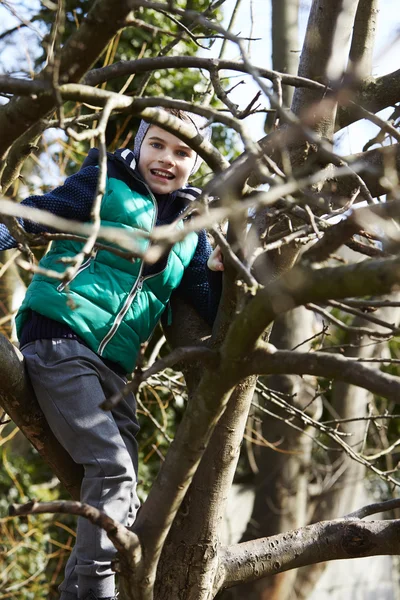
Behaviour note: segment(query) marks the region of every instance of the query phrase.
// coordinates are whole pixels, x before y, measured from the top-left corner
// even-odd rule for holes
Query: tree
[[[326,327],[316,334],[309,350],[298,344],[311,342],[296,329],[291,340],[279,338],[279,328],[298,306],[310,308],[358,337],[386,341],[398,332],[392,316],[370,314],[378,305],[393,310],[399,302],[391,296],[398,289],[400,274],[397,249],[399,134],[393,122],[383,120],[375,113],[399,101],[399,72],[372,79],[369,54],[373,44],[375,3],[370,0],[344,0],[340,3],[313,0],[297,76],[256,67],[248,59],[243,39],[223,29],[213,17],[218,1],[203,13],[191,10],[191,3],[182,6],[139,0],[116,3],[98,0],[63,45],[57,44],[57,25],[52,32],[55,49],[52,58],[34,80],[0,76],[0,90],[11,98],[0,110],[2,171],[1,182],[4,193],[18,174],[23,160],[52,119],[78,141],[96,138],[104,157],[106,124],[112,112],[141,116],[172,131],[196,149],[214,172],[205,188],[198,216],[192,218],[190,227],[209,227],[224,254],[226,268],[220,310],[212,333],[178,297],[172,307],[185,316],[185,326],[165,328],[172,350],[146,369],[135,372],[129,387],[134,390],[165,368],[180,365],[186,376],[189,399],[184,415],[158,475],[131,531],[125,529],[94,509],[77,503],[37,504],[12,508],[14,514],[62,511],[84,515],[105,528],[118,549],[123,597],[127,599],[173,598],[210,600],[224,589],[327,560],[398,552],[398,520],[363,522],[361,517],[398,506],[397,500],[353,512],[344,519],[334,496],[317,518],[336,519],[309,524],[304,510],[310,494],[304,473],[311,466],[311,447],[300,434],[293,437],[285,451],[304,452],[295,460],[282,460],[280,481],[299,480],[301,493],[296,500],[297,519],[279,523],[284,531],[266,532],[267,536],[228,546],[220,544],[219,530],[258,376],[265,376],[258,391],[279,406],[274,417],[316,429],[315,441],[327,456],[327,439],[388,484],[399,485],[393,470],[378,463],[385,449],[370,458],[346,441],[346,426],[322,422],[327,416],[305,410],[323,393],[332,399],[337,394],[349,420],[354,420],[353,394],[339,386],[354,386],[374,395],[377,412],[356,417],[377,422],[395,416],[384,408],[396,406],[400,383],[394,371],[373,368],[366,360],[380,361],[377,350],[368,357],[334,353],[324,339]],[[121,29],[146,17],[148,11],[167,11],[192,40],[198,25],[237,44],[243,57],[239,62],[175,55],[122,62],[96,69],[90,69],[109,42]],[[75,498],[80,475],[46,427],[22,371],[21,360],[5,337],[0,337],[0,401],[4,409],[45,458]],[[164,97],[130,97],[97,87],[113,78],[171,69],[200,68],[208,72],[215,94],[230,114],[206,106]],[[220,77],[225,70],[251,73],[276,116],[273,132],[257,142],[251,139],[241,121],[256,108],[257,97],[242,112],[232,103]],[[156,109],[160,106],[188,108],[240,134],[246,151],[230,165],[210,144],[192,138],[182,123]],[[36,242],[25,235],[14,217],[30,218],[86,238],[84,249],[62,277],[67,282],[96,243],[100,223],[75,225],[26,209],[8,200],[0,200],[0,212],[26,256]],[[378,147],[353,157],[342,157],[331,147],[335,133],[360,118],[367,118],[379,127]],[[152,253],[143,258],[150,260],[184,232],[159,229],[152,234]],[[64,117],[63,103],[85,103],[99,107],[95,115]],[[338,264],[336,253],[347,244],[365,258]],[[281,104],[282,85],[296,88],[290,111]],[[291,397],[294,376],[309,377],[295,398]],[[117,238],[121,250],[137,256],[132,240]],[[279,376],[287,378],[289,395],[270,380]],[[358,323],[343,324],[342,312],[357,316]],[[75,130],[93,120],[99,124],[82,133]],[[229,219],[226,239],[216,224]],[[101,238],[114,242],[113,231],[101,230]],[[38,268],[24,260],[19,262],[32,272]],[[268,184],[268,191],[253,189],[262,184]],[[387,202],[373,201],[387,193]],[[288,492],[278,502],[290,500]],[[269,339],[272,323],[278,324]],[[338,346],[349,342],[338,337]]]

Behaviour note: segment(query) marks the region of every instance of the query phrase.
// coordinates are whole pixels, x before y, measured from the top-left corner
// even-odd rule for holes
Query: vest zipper
[[[144,264],[142,259],[140,266],[138,276],[127,297],[122,307],[118,313],[110,329],[100,343],[97,353],[102,357],[105,348],[115,334],[138,292],[140,292],[143,286],[143,282],[145,278],[142,277],[142,273]],[[154,206],[154,213],[153,220],[150,231],[153,229],[157,219],[158,211],[158,206],[155,198],[148,185],[142,182],[145,186],[149,193],[149,195]]]
[[[133,301],[135,297],[141,290],[143,286],[143,278],[140,276],[138,276],[125,301],[123,306],[117,315],[110,329],[99,345],[98,352],[99,355],[102,356],[104,350],[109,341],[110,341],[116,332]],[[140,269],[140,274],[143,267],[143,262]]]
[[[93,261],[95,260],[98,250],[96,250],[93,255],[90,256],[79,268],[75,274],[67,283],[63,282],[58,285],[57,287],[57,291],[62,292],[65,288],[68,285],[83,271],[90,267]]]

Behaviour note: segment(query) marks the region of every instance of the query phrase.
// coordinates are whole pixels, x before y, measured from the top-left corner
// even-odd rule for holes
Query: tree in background
[[[399,140],[395,117],[385,122],[375,113],[399,101],[399,73],[371,79],[370,49],[374,46],[375,3],[370,0],[313,0],[297,76],[252,65],[243,39],[221,27],[213,12],[222,2],[199,7],[133,0],[117,3],[98,0],[62,44],[63,8],[45,3],[55,11],[46,64],[34,80],[0,77],[0,90],[10,98],[0,111],[3,194],[12,186],[27,155],[48,126],[56,125],[80,144],[97,139],[101,152],[105,152],[106,126],[111,115],[144,117],[173,131],[198,151],[213,172],[189,227],[208,227],[222,249],[226,266],[222,302],[213,332],[177,297],[172,308],[179,313],[179,327],[164,328],[172,350],[134,372],[129,388],[136,390],[145,383],[173,390],[176,398],[183,395],[181,382],[170,371],[177,366],[185,373],[188,400],[181,421],[131,532],[80,503],[32,504],[12,508],[14,515],[61,511],[84,515],[106,529],[118,550],[122,598],[209,600],[227,588],[250,582],[254,596],[289,598],[296,586],[295,568],[329,560],[398,552],[398,520],[364,522],[361,518],[383,506],[354,510],[342,489],[356,497],[354,489],[366,472],[386,501],[397,484],[396,466],[398,382],[394,360],[386,354],[387,344],[397,333],[397,293],[400,275],[397,247]],[[47,429],[23,374],[20,358],[4,336],[0,338],[1,404],[75,498],[81,476]],[[204,36],[204,29],[239,46],[241,61],[184,56],[174,46],[166,56],[142,57],[92,68],[112,40],[129,40],[129,29],[146,31],[159,11],[164,11],[187,40]],[[253,455],[258,486],[253,519],[241,544],[221,545],[220,528],[250,410],[252,414],[246,437],[273,448]],[[185,102],[175,88],[166,94],[143,96],[139,85],[132,96],[114,93],[109,83],[161,73],[158,80],[167,81],[168,70],[204,69],[219,104]],[[230,165],[211,145],[188,138],[171,117],[166,123],[157,106],[189,108],[241,136],[245,152]],[[362,117],[379,127],[373,150],[344,158],[331,147],[335,133]],[[29,273],[37,270],[27,247],[44,241],[26,237],[14,217],[32,217],[16,201],[0,200],[0,214],[20,244],[20,263]],[[223,70],[250,73],[261,92],[242,109],[233,103],[223,75]],[[90,228],[64,224],[37,211],[34,219],[87,239],[84,254],[91,251],[99,233],[96,221]],[[253,141],[246,130],[246,116],[257,110],[274,110],[267,137]],[[161,228],[152,234],[152,254],[140,258],[151,260],[182,233]],[[304,595],[320,573],[312,567],[296,583]],[[295,88],[290,112],[282,102],[284,86]],[[62,276],[66,282],[80,266],[81,254]],[[121,250],[132,254],[132,239],[118,240]],[[172,433],[157,421],[156,426],[169,445]],[[395,509],[399,501],[388,500],[383,509]],[[358,256],[338,253],[349,246]],[[387,202],[375,201],[387,193]]]

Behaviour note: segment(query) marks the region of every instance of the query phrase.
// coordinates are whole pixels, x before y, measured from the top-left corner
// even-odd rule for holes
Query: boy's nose
[[[164,164],[168,164],[170,165],[174,164],[173,158],[171,153],[167,151],[163,155],[159,157],[159,162]]]

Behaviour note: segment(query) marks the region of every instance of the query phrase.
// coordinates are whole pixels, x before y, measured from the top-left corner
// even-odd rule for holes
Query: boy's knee
[[[115,485],[135,485],[137,480],[137,475],[132,458],[127,450],[121,450],[112,456],[108,456],[101,464],[103,471],[103,477],[108,480],[109,483]]]

